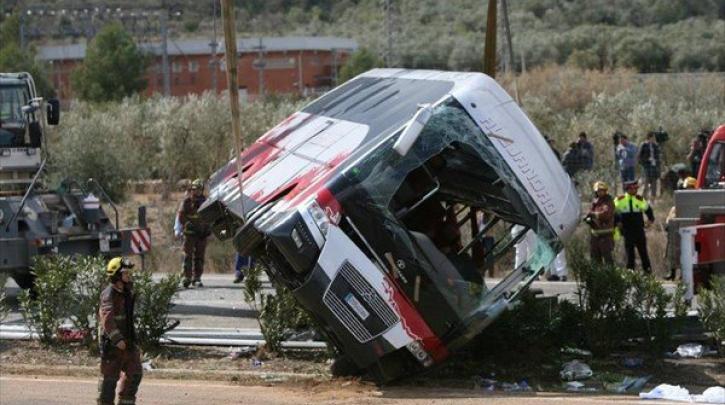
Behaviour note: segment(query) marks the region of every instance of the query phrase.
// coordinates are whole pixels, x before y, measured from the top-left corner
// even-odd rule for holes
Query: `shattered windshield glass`
[[[351,190],[356,196],[349,198],[345,210],[380,259],[379,265],[392,274],[418,307],[423,307],[440,295],[460,320],[469,317],[500,299],[503,293],[531,279],[554,260],[559,241],[538,211],[523,187],[489,140],[457,101],[451,97],[434,108],[432,116],[412,148],[404,157],[399,155],[391,148],[398,134],[385,141],[347,173],[363,192]],[[485,252],[475,249],[478,240],[470,243],[472,237],[489,222],[500,220],[507,224],[521,224],[537,233],[531,255],[518,271],[512,271],[492,290],[487,289],[480,268],[485,259],[502,254],[502,248],[512,248],[512,235]],[[421,308],[423,314],[430,313]]]

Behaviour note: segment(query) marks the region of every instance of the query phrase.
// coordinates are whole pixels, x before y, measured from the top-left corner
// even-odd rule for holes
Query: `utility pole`
[[[496,68],[496,34],[497,12],[497,0],[488,0],[487,24],[486,28],[483,67],[483,72],[493,78],[495,78]]]
[[[253,48],[258,50],[258,55],[256,63],[253,65],[258,68],[258,73],[259,97],[264,99],[265,93],[264,74],[264,70],[266,66],[266,62],[264,59],[264,51],[263,38],[259,37],[259,45]]]
[[[211,73],[211,86],[215,94],[216,94],[218,90],[217,83],[217,73],[218,69],[217,52],[218,45],[216,38],[217,33],[216,28],[217,0],[212,0],[213,35],[212,40],[209,44],[211,51],[211,58],[209,62],[209,65]]]
[[[162,59],[163,81],[163,91],[165,96],[167,97],[171,95],[170,73],[169,69],[168,50],[168,28],[167,24],[168,16],[168,9],[162,9],[160,16],[160,26],[162,38]]]
[[[235,29],[236,25],[232,0],[222,0],[222,9],[221,7],[223,21],[225,44],[226,73],[231,112],[232,132],[235,143],[236,163],[238,184],[239,188],[242,216],[245,221],[243,186],[243,177],[241,155],[241,151],[245,148],[244,141],[241,136],[240,122],[239,99],[237,77],[237,46]]]
[[[504,32],[507,45],[506,49],[507,53],[507,57],[505,63],[505,69],[507,73],[514,69],[514,60],[511,35],[510,27],[509,22],[507,0],[501,0],[501,2],[503,17]]]
[[[20,46],[21,50],[25,50],[25,18],[26,10],[23,8],[21,11],[19,19],[19,36]]]
[[[514,58],[511,35],[510,26],[509,24],[507,0],[501,0],[503,18],[504,30],[507,46],[506,48],[507,52],[507,56],[505,64],[505,70],[507,74],[513,74],[513,83],[515,99],[520,106],[521,102],[519,95],[514,64]]]

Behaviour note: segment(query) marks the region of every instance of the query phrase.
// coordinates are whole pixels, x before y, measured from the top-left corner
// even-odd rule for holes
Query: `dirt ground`
[[[374,387],[373,383],[362,381],[358,378],[334,379],[329,373],[329,362],[324,352],[292,352],[283,357],[259,352],[236,355],[229,348],[176,346],[163,348],[161,353],[144,356],[154,369],[146,372],[150,378],[206,380],[246,385],[269,384],[282,384],[288,387],[303,386],[337,386],[341,384]],[[525,379],[535,392],[564,392],[558,373],[560,365],[553,362],[506,364],[501,360],[487,360],[485,364],[473,363],[463,355],[457,357],[426,374],[405,379],[387,386],[394,387],[482,390],[478,381],[492,376],[500,382],[519,382]],[[664,383],[683,386],[697,393],[712,385],[725,385],[725,358],[679,359],[645,359],[642,368],[630,369],[622,366],[620,356],[603,360],[587,360],[596,375],[585,383],[599,392],[606,392],[605,387],[628,376],[652,375],[648,387]],[[97,375],[98,358],[86,349],[75,346],[44,348],[37,342],[15,341],[0,341],[0,374],[90,377]]]

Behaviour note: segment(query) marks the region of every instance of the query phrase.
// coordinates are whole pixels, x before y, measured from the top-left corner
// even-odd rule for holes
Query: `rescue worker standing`
[[[655,218],[652,209],[647,202],[642,196],[637,194],[638,186],[637,180],[624,183],[626,193],[617,197],[615,201],[615,205],[616,221],[621,230],[624,240],[627,259],[626,268],[632,270],[635,268],[635,247],[639,254],[643,270],[647,273],[651,273],[651,266],[647,251],[647,244],[645,232],[645,225],[643,214],[647,216],[649,224],[653,223]]]
[[[593,200],[589,211],[585,218],[585,222],[589,224],[591,228],[590,247],[590,257],[593,262],[609,264],[613,264],[613,259],[612,254],[614,247],[614,224],[615,210],[613,198],[608,193],[608,185],[602,181],[597,181],[594,185],[595,196]]]
[[[99,323],[101,343],[101,370],[102,378],[99,384],[99,393],[98,404],[114,404],[117,383],[120,376],[119,404],[135,404],[136,396],[143,375],[140,357],[140,352],[135,343],[134,314],[134,299],[130,271],[133,265],[118,257],[110,260],[107,266],[106,273],[110,284],[102,291],[99,313]]]
[[[201,278],[203,273],[204,259],[207,239],[210,234],[209,227],[200,220],[197,212],[200,206],[207,200],[203,194],[203,180],[197,179],[192,182],[190,192],[182,202],[177,215],[183,232],[183,250],[184,254],[183,265],[183,270],[184,276],[183,285],[186,289],[192,284],[196,287],[204,287]]]

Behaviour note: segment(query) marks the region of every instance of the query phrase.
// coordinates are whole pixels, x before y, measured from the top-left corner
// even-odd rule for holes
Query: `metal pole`
[[[162,59],[163,81],[163,89],[164,95],[168,97],[171,95],[170,72],[169,72],[168,49],[168,30],[167,28],[168,10],[162,10],[160,18],[160,25],[162,37]]]
[[[231,112],[232,130],[235,146],[237,174],[242,214],[244,217],[244,202],[241,152],[244,148],[244,140],[241,136],[239,109],[239,99],[237,79],[237,46],[235,29],[236,25],[233,5],[232,0],[222,0],[222,14],[224,31],[225,43],[226,73]]]
[[[507,0],[501,0],[504,28],[505,38],[506,36],[507,47],[506,72],[513,74],[513,83],[515,99],[520,106],[521,102],[519,95],[516,76],[514,64],[514,55],[513,51],[511,34],[509,22]]]
[[[488,3],[487,22],[485,38],[485,44],[483,66],[483,72],[493,78],[495,77],[496,69],[496,40],[497,8],[497,0],[489,0]]]
[[[265,65],[263,49],[264,49],[262,36],[259,38],[258,53],[258,66],[259,70],[258,74],[259,96],[261,98],[263,98],[265,94],[264,83],[264,73]]]
[[[216,40],[216,27],[217,19],[216,21],[217,7],[217,0],[212,0],[212,7],[213,29],[213,35],[212,40],[209,44],[211,48],[211,59],[209,65],[211,72],[211,82],[212,88],[215,94],[218,92],[217,76],[218,65],[217,60],[217,52],[218,44]]]
[[[303,73],[302,58],[302,51],[299,51],[298,56],[298,88],[300,95],[302,95],[304,91]]]

